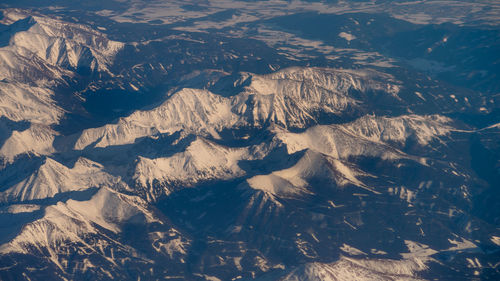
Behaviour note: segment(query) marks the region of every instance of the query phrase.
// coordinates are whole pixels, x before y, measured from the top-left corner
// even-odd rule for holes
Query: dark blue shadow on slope
[[[31,26],[33,26],[36,22],[33,17],[27,17],[27,18],[19,20],[10,25],[0,25],[0,47],[3,47],[8,46],[11,39],[16,33],[28,30]],[[0,19],[3,18],[3,13],[0,18]]]
[[[6,140],[12,135],[13,131],[23,131],[29,128],[31,124],[27,121],[13,121],[9,119],[4,116],[0,116],[0,147],[2,147]]]
[[[8,164],[0,170],[0,192],[4,191],[8,188],[20,182],[29,176],[37,170],[44,162],[45,157],[34,156],[30,154],[24,154],[17,157],[13,163]]]
[[[55,197],[44,199],[31,200],[23,201],[22,204],[27,204],[40,205],[40,209],[30,212],[11,213],[4,211],[0,211],[0,244],[6,243],[16,237],[24,226],[29,223],[42,218],[45,212],[45,207],[57,204],[59,202],[65,202],[69,200],[84,201],[88,201],[96,194],[99,189],[95,187],[80,191],[74,191],[57,194]],[[7,210],[11,205],[0,205],[0,210],[4,209]]]

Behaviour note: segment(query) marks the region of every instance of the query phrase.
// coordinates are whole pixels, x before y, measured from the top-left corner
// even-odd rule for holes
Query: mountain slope
[[[118,120],[117,124],[112,124],[99,128],[85,130],[76,143],[74,149],[82,149],[90,145],[102,147],[132,143],[137,139],[157,132],[166,133],[172,133],[180,129],[199,134],[220,138],[218,134],[223,130],[249,126],[254,127],[261,127],[271,123],[289,127],[304,128],[307,124],[319,122],[323,115],[335,114],[339,116],[350,115],[359,102],[349,97],[350,90],[365,91],[380,91],[392,97],[397,93],[398,87],[390,82],[391,78],[385,76],[381,77],[390,81],[378,81],[380,74],[376,72],[361,72],[341,70],[329,70],[310,68],[305,70],[290,68],[269,76],[248,74],[252,82],[238,94],[228,97],[221,96],[208,91],[193,89],[183,89],[168,97],[166,101],[154,109],[136,112],[127,117]],[[319,82],[315,82],[318,75]]]
[[[327,281],[334,280],[424,280],[417,277],[417,273],[428,268],[419,260],[396,261],[386,260],[360,260],[344,257],[338,261],[330,264],[315,263],[307,264],[293,270],[285,276],[276,280],[283,281],[291,281],[308,280],[312,281],[321,280]],[[264,277],[262,280],[266,280]]]
[[[7,202],[19,202],[50,198],[65,192],[79,191],[94,187],[99,187],[103,185],[112,186],[119,183],[119,179],[112,176],[103,171],[103,166],[99,164],[83,158],[78,159],[72,168],[67,167],[50,158],[46,158],[44,162],[35,172],[25,179],[12,186],[8,187],[0,193],[0,201]]]
[[[0,20],[0,215],[0,279],[119,280],[231,280],[244,279],[283,280],[413,280],[441,275],[452,278],[497,275],[499,233],[494,223],[496,211],[481,209],[481,202],[494,202],[498,147],[496,126],[480,128],[495,118],[491,100],[479,93],[452,87],[410,69],[389,57],[390,66],[373,63],[373,68],[359,67],[372,56],[385,56],[353,49],[326,48],[324,56],[291,59],[288,43],[273,49],[256,39],[238,39],[220,32],[194,33],[175,25],[165,25],[153,22],[138,25],[113,22],[100,7],[98,17],[89,12],[78,18],[44,16],[36,12],[7,9]],[[290,42],[310,45],[298,53],[324,52],[324,44],[295,37]],[[246,17],[238,11],[216,12],[205,19],[194,18],[188,25],[215,17]],[[242,22],[249,31],[265,36],[264,22]],[[338,40],[354,48],[361,36],[345,42],[345,36]],[[358,54],[350,60],[340,54]],[[125,44],[108,38],[120,38]],[[55,6],[52,15],[59,14]]]
[[[31,265],[41,272],[49,270],[48,274],[59,274],[63,276],[69,276],[75,280],[85,280],[85,276],[90,275],[100,278],[108,278],[112,276],[119,276],[123,278],[130,278],[127,268],[154,268],[152,261],[145,257],[145,248],[136,249],[124,243],[131,243],[136,238],[124,227],[128,225],[144,229],[147,240],[150,244],[149,255],[160,255],[162,259],[171,263],[177,263],[186,253],[185,249],[189,243],[178,231],[161,223],[154,214],[147,210],[145,203],[138,198],[123,195],[106,188],[102,188],[87,201],[68,200],[64,203],[60,202],[55,205],[46,207],[42,218],[24,225],[16,238],[0,247],[3,258],[2,264],[10,263],[8,257],[23,255],[28,259],[34,255],[43,256],[46,264],[56,266],[52,269],[44,268],[44,263],[35,263]],[[62,277],[55,278],[64,281]],[[11,267],[19,266],[14,263]],[[67,255],[74,252],[73,256]]]
[[[113,57],[123,46],[123,43],[108,40],[103,34],[82,25],[66,23],[56,19],[38,16],[30,16],[20,10],[11,10],[4,14],[3,22],[14,22],[10,24],[24,27],[20,30],[15,30],[8,41],[8,45],[0,49],[3,52],[15,54],[20,57],[30,58],[35,57],[40,59],[46,64],[52,66],[58,66],[72,70],[87,68],[92,71],[107,71]],[[4,75],[10,72],[8,65],[14,65],[8,61],[8,57],[4,56],[6,60]]]
[[[156,193],[163,195],[168,195],[172,192],[168,188],[178,187],[176,186],[186,187],[193,186],[201,182],[213,180],[224,180],[236,178],[244,175],[245,171],[238,166],[238,161],[245,159],[250,159],[254,157],[250,155],[248,149],[244,148],[237,149],[220,146],[202,138],[198,138],[187,147],[185,151],[177,153],[169,157],[151,159],[140,156],[136,165],[133,178],[137,185],[148,189],[148,200],[152,199],[156,199]],[[166,190],[158,191],[154,190],[154,183],[166,186]]]

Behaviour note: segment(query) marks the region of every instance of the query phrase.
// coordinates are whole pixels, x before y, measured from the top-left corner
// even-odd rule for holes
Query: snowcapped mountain
[[[92,143],[97,147],[104,147],[112,145],[120,145],[132,143],[137,139],[143,137],[153,135],[157,133],[173,133],[179,130],[186,130],[209,135],[210,134],[217,136],[217,132],[227,127],[230,127],[238,121],[237,117],[230,109],[230,101],[207,91],[192,89],[184,89],[173,95],[166,101],[158,107],[148,111],[138,111],[127,117],[120,119],[117,124],[109,124],[101,128],[89,129],[84,131],[75,144],[75,149],[83,149]]]
[[[170,194],[169,186],[193,186],[202,181],[217,180],[224,180],[236,178],[244,175],[246,173],[238,166],[237,162],[246,159],[251,159],[256,157],[250,154],[249,149],[243,148],[230,148],[218,145],[202,138],[198,138],[189,144],[185,151],[177,153],[169,157],[151,159],[139,156],[135,169],[133,178],[138,186],[148,187],[151,191],[155,182],[160,183],[168,188],[160,192],[166,195]]]
[[[79,72],[89,70],[93,72],[109,73],[108,69],[118,51],[123,48],[124,44],[106,39],[105,35],[82,25],[72,24],[48,17],[32,15],[27,11],[15,9],[8,9],[3,12],[3,17],[0,21],[2,32],[2,41],[0,45],[0,116],[4,117],[15,122],[29,122],[33,125],[27,130],[23,131],[13,130],[9,139],[3,143],[0,156],[4,162],[10,162],[18,155],[29,152],[38,155],[46,155],[55,151],[52,142],[58,134],[48,126],[56,126],[68,111],[64,109],[60,100],[54,91],[57,87],[66,86]]]
[[[237,211],[222,223],[226,232],[229,228],[235,240],[252,234],[252,229],[263,231],[264,237],[274,237],[273,230],[265,225],[282,224],[284,214],[314,198],[322,201],[316,208],[346,211],[359,203],[355,198],[376,210],[388,200],[396,200],[401,207],[401,216],[415,208],[417,213],[423,212],[420,206],[434,206],[425,198],[435,198],[432,181],[423,176],[417,181],[398,178],[408,169],[441,178],[439,186],[449,186],[439,190],[441,208],[446,208],[445,197],[452,201],[450,214],[464,212],[470,208],[469,190],[458,182],[475,182],[466,165],[443,163],[425,153],[426,149],[451,140],[454,135],[467,135],[475,132],[457,128],[452,119],[439,115],[403,115],[394,117],[363,114],[362,101],[352,99],[352,109],[328,107],[328,97],[344,96],[349,101],[351,89],[363,91],[359,84],[350,78],[339,83],[331,82],[347,74],[341,70],[336,77],[333,69],[302,69],[292,68],[267,76],[245,74],[253,81],[232,96],[222,95],[199,89],[182,89],[166,97],[164,102],[153,108],[135,112],[103,127],[86,129],[80,135],[62,136],[60,143],[74,143],[73,148],[63,145],[58,149],[70,149],[67,153],[84,156],[94,161],[79,158],[71,168],[49,158],[22,180],[7,185],[0,194],[8,204],[35,202],[45,204],[42,218],[31,223],[18,235],[3,246],[3,252],[8,255],[15,253],[30,254],[31,245],[48,249],[54,266],[64,271],[66,257],[57,251],[58,240],[72,247],[105,231],[120,233],[125,225],[138,223],[149,224],[162,220],[148,210],[148,202],[157,202],[162,210],[164,201],[177,200],[183,202],[183,189],[204,192],[199,187],[231,182]],[[419,271],[425,271],[430,260],[416,262],[399,260],[379,262],[401,264],[405,273],[366,268],[354,260],[342,259],[331,264],[311,263],[287,272],[283,280],[309,280],[331,278],[394,278],[419,279],[412,268],[416,263]],[[323,254],[316,245],[323,240],[335,244],[327,230],[317,230],[306,239],[297,237],[284,228],[279,235],[293,244],[292,253],[309,262]],[[378,228],[369,221],[373,211],[367,212],[366,216],[351,210],[339,223],[350,231],[387,232],[387,228]],[[190,239],[180,238],[154,250],[170,257],[186,257]],[[313,125],[321,122],[317,111],[334,112],[339,116],[362,116],[346,123]],[[73,192],[92,197],[53,205],[49,199],[70,196]],[[57,229],[44,235],[50,239],[48,243],[40,246],[31,229]],[[188,230],[195,224],[201,224],[200,232],[213,228],[205,221],[206,212],[201,212],[197,222],[186,222]],[[189,199],[193,203],[202,201],[201,208],[224,194],[215,196],[208,194]],[[300,110],[292,103],[275,103],[275,96],[303,101]],[[425,237],[429,236],[428,230],[419,226],[426,216],[422,214],[416,218],[416,229]],[[397,239],[390,246],[378,245],[379,250],[394,257],[393,245],[404,241]],[[318,78],[320,83],[311,87],[296,84],[310,84],[323,70],[332,80]],[[251,243],[262,244],[271,254],[280,251],[260,238]],[[169,136],[172,149],[154,151],[153,147],[166,144],[163,136]],[[304,210],[285,220],[303,221],[308,215]],[[124,153],[136,157],[125,162],[113,161],[114,157]],[[392,97],[395,93],[386,87],[372,86]],[[141,207],[131,207],[124,198],[133,198]],[[174,223],[192,220],[184,212]],[[132,248],[122,254],[137,256]],[[105,246],[113,249],[114,242],[106,240]],[[54,154],[57,150],[46,150],[46,154]],[[433,253],[448,250],[438,247]],[[363,246],[359,252],[371,252]],[[148,237],[165,237],[150,233]],[[100,258],[110,259],[104,254],[99,254]],[[366,161],[376,161],[375,167]],[[225,192],[223,188],[212,192]],[[405,224],[415,224],[413,219]]]
[[[270,122],[287,127],[303,127],[309,123],[315,122],[321,114],[327,114],[344,115],[360,102],[354,99],[348,94],[352,91],[383,91],[391,96],[397,96],[399,88],[390,78],[379,73],[348,70],[331,70],[308,68],[290,68],[268,75],[251,75],[246,79],[251,81],[235,99],[236,107],[235,111],[247,117],[254,125],[258,125]],[[382,82],[379,78],[385,78]]]
[[[0,90],[2,94],[2,104],[0,114],[14,121],[31,121],[40,124],[48,125],[58,123],[64,113],[63,109],[58,106],[54,100],[54,93],[50,89],[33,86],[21,83],[2,81],[4,82],[0,82]]]
[[[223,130],[249,126],[254,127],[261,127],[271,123],[294,128],[302,128],[308,124],[318,122],[321,115],[333,114],[341,116],[349,114],[349,107],[355,107],[359,102],[349,97],[349,90],[387,90],[387,95],[394,96],[397,92],[398,86],[389,83],[385,84],[371,80],[382,74],[373,73],[355,72],[314,69],[300,70],[293,68],[284,70],[272,75],[262,76],[245,73],[251,81],[249,85],[243,88],[242,92],[230,97],[224,97],[208,91],[195,89],[183,89],[169,97],[165,102],[156,108],[146,111],[138,111],[127,117],[120,119],[117,123],[98,128],[85,130],[76,143],[74,149],[82,149],[91,144],[97,147],[133,143],[136,139],[156,133],[172,133],[181,129],[198,134],[219,138],[218,134]],[[316,76],[320,76],[317,85],[315,81]]]
[[[290,281],[309,280],[314,281],[325,280],[423,280],[415,276],[418,271],[425,270],[427,267],[419,260],[395,261],[379,259],[380,260],[360,260],[346,257],[342,257],[339,261],[330,264],[312,263],[303,265],[293,270],[285,276],[276,280]]]
[[[38,264],[30,264],[39,272],[57,276],[72,275],[74,279],[86,278],[75,276],[81,271],[102,278],[108,278],[112,276],[125,276],[126,268],[151,263],[142,253],[127,245],[122,244],[123,236],[123,228],[127,224],[133,227],[144,227],[148,225],[159,223],[158,219],[148,210],[140,199],[117,193],[107,188],[102,188],[87,201],[79,201],[71,199],[64,203],[60,202],[55,205],[46,207],[43,212],[43,217],[25,225],[14,239],[0,247],[0,252],[5,256],[22,254],[26,256],[37,255],[45,256],[49,267],[43,265],[37,268]],[[185,239],[175,229],[166,227],[160,225],[146,235],[153,251],[168,260],[182,258],[186,253],[185,249],[189,244],[189,240]],[[70,257],[71,252],[83,258],[74,259]]]
[[[24,11],[16,10],[9,10],[3,14],[2,24],[7,24],[5,36],[11,36],[5,39],[4,45],[1,49],[3,61],[2,75],[11,75],[2,77],[17,78],[14,71],[20,71],[17,60],[30,59],[40,60],[44,64],[43,68],[47,69],[60,67],[71,70],[86,69],[93,71],[107,71],[108,68],[117,52],[123,47],[123,43],[112,41],[108,39],[101,33],[82,25],[72,24],[55,19],[30,15]],[[38,78],[30,75],[22,75],[27,78]],[[60,75],[53,78],[62,78]],[[23,71],[31,71],[27,69]]]
[[[7,162],[12,162],[15,158],[17,156],[28,153],[35,155],[49,155],[55,152],[53,145],[54,140],[58,133],[49,127],[44,125],[32,124],[28,129],[21,131],[13,130],[10,136],[3,144],[0,150],[0,157]]]
[[[0,200],[7,202],[19,202],[36,200],[50,198],[63,193],[74,191],[79,191],[94,187],[107,186],[112,186],[118,183],[119,179],[113,177],[104,172],[102,165],[80,157],[71,169],[48,157],[44,161],[44,162],[35,172],[25,179],[8,188],[4,191],[0,193]]]
[[[466,40],[487,44],[492,31],[470,24],[417,24],[397,17],[393,3],[328,3],[295,1],[285,10],[278,9],[279,3],[211,1],[204,3],[170,1],[86,3],[88,11],[71,3],[48,7],[15,8],[26,4],[0,3],[0,280],[8,280],[314,280],[496,280],[500,274],[500,204],[500,136],[497,93],[477,89],[495,89],[493,66],[472,58],[478,55]],[[464,48],[474,53],[450,66],[448,57],[462,54]],[[455,80],[470,68],[470,89]],[[433,66],[432,71],[414,67],[417,62]],[[291,23],[300,18],[310,19],[298,27]],[[447,45],[446,56],[433,55]],[[486,85],[476,84],[481,74]],[[415,2],[415,8],[431,4]],[[385,14],[374,15],[370,7]],[[311,16],[307,11],[325,12]]]
[[[339,160],[331,158],[327,156],[311,150],[307,150],[297,163],[292,167],[282,170],[276,171],[267,175],[258,175],[246,180],[249,187],[257,190],[261,190],[271,195],[283,197],[298,195],[302,193],[308,193],[307,187],[311,185],[308,182],[316,180],[328,182],[328,181],[335,182],[338,186],[355,185],[362,187],[366,186],[356,178],[356,174],[365,174],[349,168]],[[318,166],[324,168],[318,170]]]
[[[436,115],[426,116],[411,115],[409,116],[401,116],[396,118],[376,117],[365,116],[348,125],[348,129],[354,133],[370,140],[388,143],[398,143],[403,147],[406,141],[411,138],[415,139],[419,145],[423,146],[427,145],[438,137],[448,135],[454,129],[449,124],[452,120],[443,116]]]

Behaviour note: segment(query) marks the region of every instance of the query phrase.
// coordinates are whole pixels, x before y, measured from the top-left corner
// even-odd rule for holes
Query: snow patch
[[[340,250],[351,255],[367,255],[367,254],[360,250],[344,243],[340,248]]]
[[[357,38],[353,35],[345,32],[341,32],[337,35],[340,37],[348,41],[349,42]]]

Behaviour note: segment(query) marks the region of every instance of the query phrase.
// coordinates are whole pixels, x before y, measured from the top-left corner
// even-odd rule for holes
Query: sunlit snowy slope
[[[500,6],[493,1],[327,1],[89,1],[80,5],[53,0],[45,7],[35,1],[8,1],[0,4],[0,280],[289,280],[497,280],[500,276],[500,104],[498,75]]]

